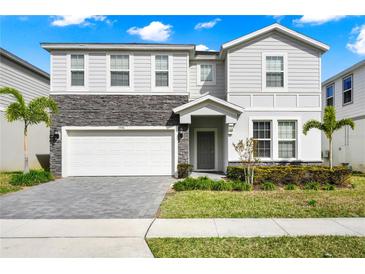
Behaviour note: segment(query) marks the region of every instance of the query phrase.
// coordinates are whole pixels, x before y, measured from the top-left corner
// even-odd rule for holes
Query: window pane
[[[254,157],[259,157],[270,158],[271,156],[271,141],[258,140],[257,142],[256,140],[256,145],[254,151]]]
[[[327,106],[333,106],[334,105],[333,102],[333,100],[334,102],[333,97],[329,98],[327,98]]]
[[[282,87],[285,85],[283,84],[284,78],[284,73],[282,72],[267,72],[266,75],[266,86],[269,87]]]
[[[129,70],[129,56],[127,55],[111,55],[110,58],[110,65],[112,70]]]
[[[351,76],[344,79],[343,80],[343,90],[351,89],[352,87],[352,77]]]
[[[293,121],[280,121],[279,123],[278,121],[279,139],[296,139],[296,123]]]
[[[326,96],[329,97],[333,97],[334,92],[334,88],[333,85],[332,86],[328,86],[326,89]]]
[[[344,104],[348,103],[352,101],[352,90],[347,90],[349,91],[344,92],[343,97],[343,102]]]
[[[71,69],[84,69],[84,56],[82,55],[71,55]]]
[[[168,56],[166,55],[156,55],[155,58],[155,69],[158,70],[168,70]]]
[[[156,72],[156,84],[155,82],[156,87],[167,87],[168,85],[168,72]]]
[[[111,74],[111,86],[129,86],[129,72],[125,71],[112,71]]]
[[[84,72],[82,71],[72,71],[71,74],[71,85],[74,86],[84,86]]]
[[[295,141],[279,141],[279,158],[295,158]]]
[[[275,71],[279,72],[284,70],[284,65],[283,56],[267,56],[266,59],[266,70],[271,72]]]
[[[270,139],[271,137],[271,126],[269,121],[263,121],[261,122],[254,122],[253,125],[253,138],[262,139]]]
[[[200,66],[201,74],[201,81],[213,81],[213,75],[212,70],[213,72],[213,66],[211,65],[202,65]]]

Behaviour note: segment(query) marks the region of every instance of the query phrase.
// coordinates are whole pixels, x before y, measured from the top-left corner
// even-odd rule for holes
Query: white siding
[[[318,51],[294,40],[277,33],[271,33],[271,34],[230,50],[229,57],[229,93],[242,92],[262,92],[262,52],[278,52],[287,53],[288,59],[288,92],[319,92],[320,88],[320,55]]]
[[[197,68],[199,64],[204,63],[210,63],[207,61],[191,61],[189,69],[189,83],[190,99],[194,99],[199,97],[203,94],[207,92],[210,94],[219,98],[225,99],[226,95],[225,90],[225,64],[222,62],[216,62],[216,85],[197,85]]]
[[[344,118],[352,118],[365,115],[365,64],[351,73],[344,75],[345,76],[352,74],[353,76],[353,103],[343,106],[343,98],[342,81],[343,77],[340,77],[333,82],[335,86],[335,90],[334,99],[336,109],[337,117],[341,119]],[[323,103],[323,107],[327,106],[326,105],[326,88],[327,85],[322,87]]]
[[[107,75],[109,68],[107,68],[107,52],[84,52],[89,55],[88,62],[84,65],[87,67],[88,75],[87,90],[82,92],[99,93],[107,92]],[[133,89],[126,91],[121,90],[115,92],[152,93],[151,86],[151,56],[152,52],[141,52],[132,52],[133,56],[132,76],[131,83],[133,83]],[[188,54],[184,52],[159,52],[159,54],[171,54],[173,67],[172,68],[173,84],[171,93],[187,93],[188,83]],[[68,73],[67,68],[67,54],[55,51],[54,50],[51,54],[52,93],[67,92],[72,93],[72,91],[67,90],[67,77]],[[123,53],[122,51],[117,53]]]
[[[18,90],[22,93],[24,97],[27,102],[36,97],[43,96],[47,96],[49,93],[49,80],[33,72],[28,70],[14,62],[2,57],[0,65],[0,87],[4,87],[6,86],[14,88]],[[9,103],[13,101],[12,97],[7,95],[0,95],[0,109],[4,108],[9,105]]]

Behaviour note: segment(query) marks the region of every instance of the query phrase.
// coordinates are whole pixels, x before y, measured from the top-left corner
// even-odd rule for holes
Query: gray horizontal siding
[[[232,49],[229,54],[229,82],[230,88],[229,92],[262,92],[262,52],[282,52],[287,53],[288,59],[288,92],[319,92],[320,82],[320,61],[319,52],[299,42],[277,33],[273,33],[269,35],[253,41],[247,44]]]
[[[49,80],[33,72],[6,58],[1,58],[0,67],[0,87],[11,87],[16,89],[20,91],[24,97],[27,102],[36,97],[43,96],[47,96],[49,93]],[[9,105],[9,103],[13,102],[13,97],[6,95],[0,95],[0,108],[4,108]]]

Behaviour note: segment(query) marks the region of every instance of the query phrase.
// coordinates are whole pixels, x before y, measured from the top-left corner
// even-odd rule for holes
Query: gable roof
[[[347,76],[345,75],[348,74],[352,72],[358,68],[364,65],[365,65],[365,59],[361,61],[357,63],[356,63],[350,67],[338,73],[333,76],[322,82],[322,86],[327,84],[343,76]]]
[[[244,110],[243,108],[239,106],[229,102],[208,94],[206,94],[192,101],[175,108],[173,110],[174,113],[179,113],[182,111],[187,109],[204,102],[214,102],[218,104],[228,108],[238,113],[242,113]]]
[[[323,43],[304,35],[283,26],[277,23],[273,24],[246,35],[230,41],[226,43],[222,44],[221,51],[224,51],[239,44],[249,41],[257,37],[273,31],[276,31],[283,34],[305,43],[318,49],[324,52],[328,50],[329,50],[329,46]]]
[[[39,75],[48,79],[49,80],[50,79],[50,75],[46,72],[35,66],[8,51],[3,48],[0,47],[0,54],[1,58],[6,58],[31,71]]]

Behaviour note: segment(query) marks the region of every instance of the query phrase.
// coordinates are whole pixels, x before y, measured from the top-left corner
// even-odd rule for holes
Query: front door
[[[197,169],[200,170],[204,170],[215,169],[215,132],[213,131],[198,131],[197,134]]]

